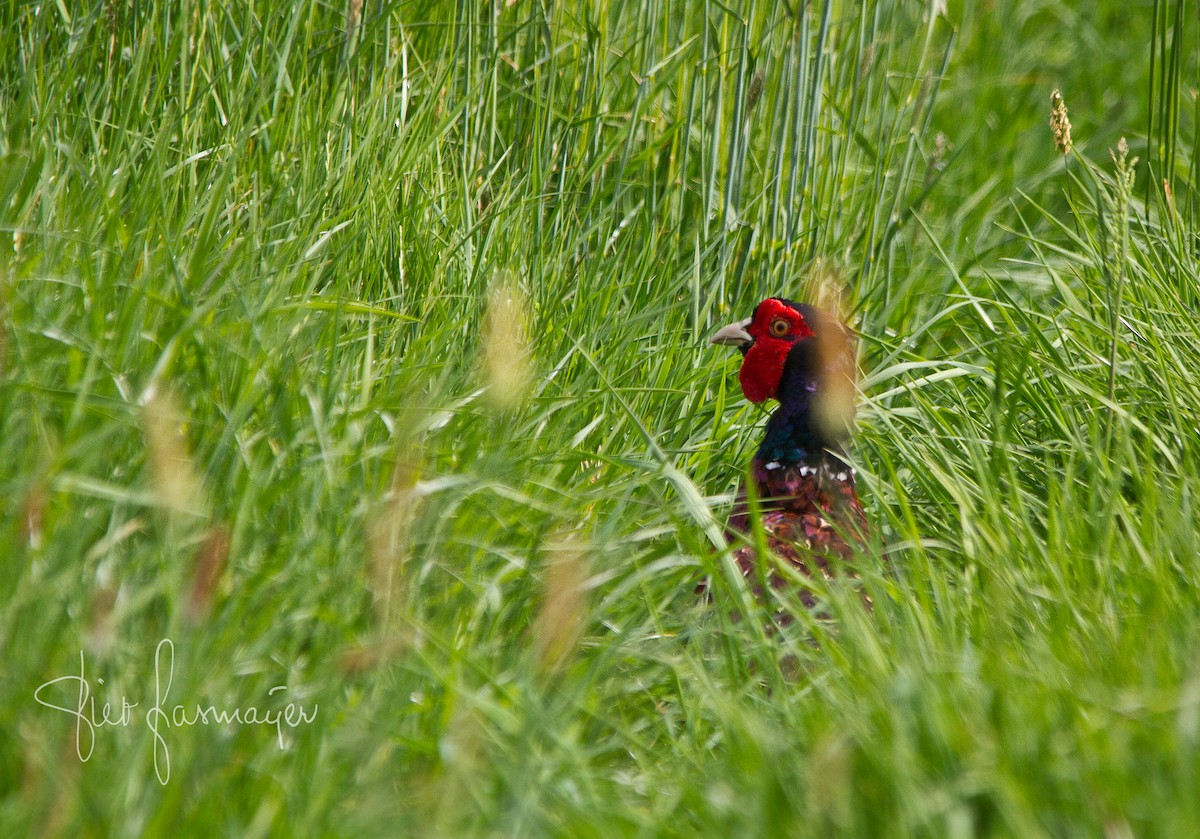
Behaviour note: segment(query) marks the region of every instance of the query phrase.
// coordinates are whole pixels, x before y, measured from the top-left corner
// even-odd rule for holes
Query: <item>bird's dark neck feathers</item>
[[[829,457],[827,450],[841,451],[840,441],[822,430],[816,417],[816,401],[820,392],[821,380],[814,342],[807,341],[794,347],[788,356],[777,392],[779,404],[767,423],[765,436],[754,458],[763,463],[777,462],[781,465],[804,464],[817,466]]]

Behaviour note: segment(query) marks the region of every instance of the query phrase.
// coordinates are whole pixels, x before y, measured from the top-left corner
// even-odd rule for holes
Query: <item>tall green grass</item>
[[[413,3],[5,5],[0,15],[0,484],[0,650],[0,825],[11,835],[289,835],[1188,835],[1198,813],[1197,365],[1193,21],[1180,4],[1104,5],[1088,16],[1061,4],[761,3]],[[734,358],[706,346],[711,331],[776,292],[837,305],[862,336],[863,392],[854,454],[875,537],[857,564],[877,606],[871,616],[832,590],[829,623],[804,614],[784,633],[763,630],[775,603],[755,604],[725,571],[723,521],[764,419],[737,391]],[[171,780],[159,784],[150,728],[156,644],[174,642],[172,703],[318,709],[316,721],[288,730],[284,749],[270,726],[175,726],[166,731]],[[79,671],[80,650],[99,700],[140,702],[128,727],[99,728],[87,763],[76,757],[76,720],[33,700],[42,682]],[[1060,158],[1045,122],[1056,86],[1070,107],[1076,150]],[[46,694],[73,703],[73,684]],[[711,603],[693,592],[710,577]]]

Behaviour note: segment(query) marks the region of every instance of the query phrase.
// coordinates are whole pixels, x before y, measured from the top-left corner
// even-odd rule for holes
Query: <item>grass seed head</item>
[[[488,384],[488,396],[493,405],[502,410],[514,408],[523,402],[531,379],[529,352],[528,300],[516,282],[503,280],[495,284],[490,295],[484,325],[484,374]]]
[[[758,69],[754,74],[749,85],[746,110],[748,114],[753,112],[759,102],[764,88],[765,74],[762,69]]]
[[[118,596],[118,590],[112,582],[104,582],[93,591],[90,604],[90,618],[85,637],[85,644],[92,654],[105,657],[112,648],[116,637],[116,624],[115,613]]]
[[[152,485],[161,505],[171,517],[188,516],[203,516],[205,512],[204,493],[188,448],[184,426],[184,416],[174,396],[166,391],[157,388],[144,400],[142,416],[152,473]]]
[[[402,442],[394,470],[391,489],[384,498],[373,518],[368,533],[369,573],[377,620],[385,635],[389,633],[399,606],[403,603],[404,581],[404,569],[409,555],[410,543],[409,534],[419,499],[417,492],[420,474],[420,451],[415,441]]]
[[[1050,124],[1059,153],[1063,155],[1069,154],[1072,149],[1071,128],[1064,99],[1059,89],[1052,90],[1050,99],[1051,103]]]
[[[6,373],[7,344],[8,346],[7,329],[7,311],[5,291],[5,281],[3,276],[0,276],[0,378]],[[17,248],[16,238],[17,234],[14,232],[14,248]]]
[[[857,409],[857,372],[856,349],[852,334],[843,327],[843,284],[837,273],[826,264],[818,263],[814,268],[810,283],[812,300],[819,310],[835,321],[816,329],[818,351],[826,374],[814,408],[815,419],[832,438],[846,437],[852,429]]]
[[[545,569],[543,600],[534,624],[534,642],[539,668],[546,673],[560,672],[572,658],[582,632],[586,607],[587,558],[583,547],[575,535],[568,535],[548,545],[549,559]]]
[[[187,604],[187,618],[194,624],[202,621],[209,615],[215,595],[227,563],[231,540],[229,530],[220,524],[210,528],[197,549],[194,560],[193,576]]]
[[[362,8],[363,4],[362,0],[350,0],[347,11],[346,22],[346,35],[348,43],[353,44],[356,38],[359,23],[361,19]]]
[[[22,507],[21,522],[21,533],[22,539],[31,549],[38,550],[42,545],[45,516],[49,498],[49,494],[43,481],[39,480],[28,490]]]

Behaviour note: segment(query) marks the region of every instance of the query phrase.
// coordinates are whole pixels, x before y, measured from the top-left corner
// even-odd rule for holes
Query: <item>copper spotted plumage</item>
[[[711,343],[736,347],[744,355],[738,378],[744,395],[755,404],[772,398],[779,403],[767,422],[764,436],[749,469],[768,549],[805,576],[833,579],[835,566],[854,557],[854,544],[865,539],[867,521],[856,491],[854,470],[843,457],[854,414],[855,380],[854,342],[850,333],[835,317],[819,309],[782,298],[769,298],[758,305],[750,318],[724,327],[713,336]],[[758,558],[746,535],[752,532],[747,486],[742,485],[729,524],[730,535],[741,544],[732,556],[746,578],[758,581]],[[776,569],[767,571],[771,586],[781,587],[789,584]],[[799,592],[802,601],[809,609],[816,605],[816,596],[806,588]]]

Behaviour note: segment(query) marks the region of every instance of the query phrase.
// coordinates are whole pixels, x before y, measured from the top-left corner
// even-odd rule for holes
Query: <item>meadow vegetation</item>
[[[5,3],[0,10],[0,834],[9,835],[202,836],[1188,836],[1200,825],[1200,379],[1197,19],[1185,3],[941,2],[505,1]],[[765,418],[736,388],[737,355],[707,346],[708,335],[773,293],[835,307],[859,334],[862,378],[853,458],[875,534],[858,563],[875,612],[833,589],[823,622],[782,601],[756,604],[729,568],[723,522]],[[316,711],[311,723],[147,726],[163,638],[174,644],[168,706]],[[34,700],[40,685],[81,668],[98,703],[136,702],[127,725],[92,726]],[[1048,124],[1056,88],[1072,123],[1069,148]],[[38,695],[74,709],[80,685],[68,680]],[[797,612],[785,632],[765,629],[776,607]]]

